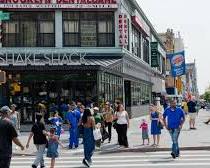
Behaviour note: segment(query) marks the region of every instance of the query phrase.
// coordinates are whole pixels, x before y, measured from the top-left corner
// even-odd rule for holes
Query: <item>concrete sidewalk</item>
[[[183,151],[184,150],[194,150],[209,149],[210,151],[210,125],[203,124],[209,117],[210,119],[210,112],[205,110],[200,110],[200,111],[196,120],[196,130],[190,130],[189,127],[189,118],[187,115],[186,120],[186,121],[183,127],[183,129],[180,135],[179,144]],[[130,149],[127,150],[134,151],[157,151],[170,150],[171,146],[171,139],[167,130],[165,129],[162,130],[160,145],[158,148],[156,148],[149,146],[141,146],[142,142],[141,135],[141,130],[139,129],[139,125],[142,119],[145,118],[148,122],[150,125],[149,116],[143,116],[145,117],[136,118],[131,120],[131,125],[128,132],[128,137]],[[153,144],[153,140],[151,135],[150,140],[150,144]]]
[[[111,143],[109,145],[106,141],[102,147],[101,152],[126,152],[124,151],[133,152],[139,152],[162,151],[166,151],[170,150],[171,146],[171,139],[167,130],[162,130],[160,145],[158,148],[156,148],[149,146],[141,146],[142,142],[141,135],[141,130],[139,129],[139,125],[142,119],[145,118],[148,122],[150,126],[149,116],[145,116],[143,117],[142,117],[131,119],[130,123],[130,127],[128,131],[128,134],[129,148],[127,149],[118,148],[116,144],[117,144],[117,135],[115,130],[113,128],[113,135]],[[209,118],[210,118],[210,112],[209,112],[205,110],[200,110],[196,122],[196,126],[197,130],[189,130],[189,120],[187,116],[187,118],[182,131],[180,135],[180,146],[182,150],[210,150],[210,125],[205,125],[204,122],[205,121]],[[36,150],[34,146],[31,141],[31,143],[30,148],[24,151],[17,150],[16,151],[14,146],[14,154],[23,155],[34,155]],[[68,146],[68,138],[69,136],[67,131],[64,132],[66,133],[61,136],[61,140],[65,146]],[[26,144],[28,135],[30,133],[23,132],[25,133],[21,133],[20,139],[23,144]],[[81,144],[78,152],[82,150],[83,146]],[[152,144],[152,137],[150,137],[150,144]]]

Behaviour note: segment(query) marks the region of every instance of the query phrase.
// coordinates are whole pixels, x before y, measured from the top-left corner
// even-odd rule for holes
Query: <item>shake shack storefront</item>
[[[143,115],[148,111],[148,106],[151,102],[152,84],[151,78],[153,74],[150,64],[149,42],[150,30],[143,18],[137,14],[137,6],[134,1],[122,0],[64,1],[60,0],[56,1],[50,0],[37,2],[39,1],[23,1],[19,0],[15,1],[0,0],[0,7],[5,15],[10,14],[9,20],[2,21],[2,44],[0,41],[0,69],[6,71],[7,79],[7,83],[0,85],[0,105],[16,103],[21,114],[23,123],[33,122],[37,106],[42,101],[47,107],[48,113],[52,104],[59,105],[63,102],[67,103],[71,100],[75,101],[79,100],[88,107],[93,102],[97,102],[100,106],[106,101],[113,103],[117,100],[122,101],[125,105],[126,109],[132,117]],[[141,19],[140,27],[136,26],[137,22],[137,16]]]
[[[120,56],[112,58],[97,58],[84,56],[84,53],[69,53],[44,55],[40,54],[25,54],[15,53],[11,54],[7,54],[1,57],[1,70],[6,71],[7,77],[7,83],[1,86],[0,91],[1,105],[9,104],[13,103],[17,104],[18,108],[21,113],[22,122],[26,123],[34,121],[34,113],[37,109],[37,105],[42,102],[44,102],[49,112],[50,105],[54,104],[59,106],[64,102],[68,103],[71,100],[75,101],[79,100],[88,107],[93,102],[97,102],[100,106],[107,100],[113,103],[116,100],[123,100],[123,86],[122,63]]]

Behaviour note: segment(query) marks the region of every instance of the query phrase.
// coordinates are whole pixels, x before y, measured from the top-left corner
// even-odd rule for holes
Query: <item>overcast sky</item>
[[[165,32],[169,28],[173,28],[175,32],[180,31],[185,43],[186,49],[185,48],[186,54],[186,58],[187,62],[193,62],[195,58],[196,60],[198,75],[198,86],[200,93],[203,93],[210,83],[210,51],[209,53],[210,47],[210,0],[138,0],[141,7],[155,28],[159,32]]]

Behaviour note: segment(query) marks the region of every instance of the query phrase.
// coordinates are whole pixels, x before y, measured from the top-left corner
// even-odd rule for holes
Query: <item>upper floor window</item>
[[[74,46],[89,47],[110,47],[114,46],[115,42],[114,23],[114,13],[112,12],[64,12],[63,14],[64,40],[64,46],[68,46],[72,47]]]
[[[63,13],[63,18],[65,18],[64,22],[63,20],[64,35],[63,40],[64,38],[64,46],[80,46],[80,42],[79,37],[80,39],[79,21],[79,13],[76,12],[66,13],[67,12]]]
[[[54,13],[52,12],[47,12],[49,13],[43,12],[12,12],[9,21],[4,21],[3,24],[3,47],[51,47],[55,46],[55,40],[54,19]]]
[[[163,56],[162,58],[162,74],[165,74],[166,72],[166,60]]]
[[[141,58],[141,35],[140,31],[138,31],[134,26],[132,29],[132,50],[133,54],[135,54],[137,56]]]
[[[143,39],[143,59],[146,63],[150,64],[149,50],[149,42],[144,36]]]

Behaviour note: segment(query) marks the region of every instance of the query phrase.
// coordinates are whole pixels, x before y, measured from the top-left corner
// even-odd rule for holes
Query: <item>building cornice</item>
[[[133,8],[137,8],[135,9],[140,13],[142,17],[148,25],[149,26],[151,31],[153,35],[160,44],[162,48],[166,51],[166,48],[164,44],[160,38],[159,39],[159,35],[155,29],[152,24],[149,20],[144,12],[136,0],[130,0],[129,2],[135,7]]]

